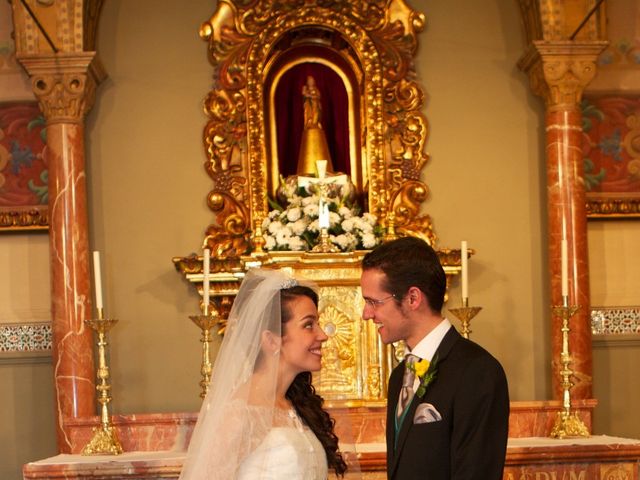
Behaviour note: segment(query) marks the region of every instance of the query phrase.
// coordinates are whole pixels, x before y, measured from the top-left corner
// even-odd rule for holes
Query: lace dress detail
[[[326,480],[328,473],[326,454],[322,445],[310,428],[305,425],[294,410],[282,410],[253,405],[247,405],[242,402],[232,401],[225,409],[225,422],[215,434],[220,439],[215,442],[217,447],[210,453],[208,463],[212,466],[207,470],[212,473],[209,478],[217,479],[254,480]]]
[[[283,421],[277,421],[257,448],[244,459],[241,465],[237,476],[238,480],[279,480],[283,479],[292,480],[327,480],[327,463],[325,451],[317,438],[310,428],[304,425],[293,409],[286,412],[280,410],[275,416],[287,416]]]

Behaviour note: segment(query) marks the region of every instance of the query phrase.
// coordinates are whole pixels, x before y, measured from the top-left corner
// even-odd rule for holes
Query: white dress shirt
[[[428,334],[421,340],[418,343],[410,353],[422,359],[426,359],[430,362],[432,361],[433,357],[443,338],[452,326],[448,319],[444,318],[429,334]],[[420,380],[416,377],[413,387],[414,392],[417,390]]]

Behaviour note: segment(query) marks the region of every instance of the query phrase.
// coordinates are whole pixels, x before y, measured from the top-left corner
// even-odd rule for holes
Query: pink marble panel
[[[184,454],[178,454],[170,452],[133,452],[115,456],[87,456],[64,454],[40,461],[27,464],[23,467],[23,479],[63,479],[67,480],[84,479],[100,480],[133,478],[142,479],[178,478],[184,459]]]
[[[640,441],[603,436],[580,439],[551,440],[547,438],[529,438],[509,443],[503,479],[508,480],[606,480],[613,479],[638,480],[640,456]],[[23,468],[24,479],[110,480],[133,478],[150,480],[164,478],[178,478],[184,459],[184,452],[131,452],[116,456],[86,456],[65,454],[27,464]],[[363,454],[360,458],[360,467],[366,480],[381,479],[386,468],[384,450]],[[346,478],[362,478],[353,474]]]
[[[587,438],[556,440],[545,438],[522,439],[518,442],[509,442],[503,480],[611,480],[615,479],[634,480],[638,479],[640,456],[640,440],[627,439],[604,436],[597,436]]]
[[[386,411],[386,406],[381,406],[377,407],[343,408],[328,408],[329,413],[336,421],[336,433],[342,442],[349,443],[368,444],[385,443]]]
[[[511,408],[509,422],[509,438],[541,437],[545,437],[549,435],[555,423],[558,413],[562,411],[562,405],[560,401],[536,401],[534,402],[511,402]],[[592,422],[593,410],[597,404],[597,400],[577,400],[572,403],[572,409],[583,422],[590,432],[592,429]]]
[[[53,123],[47,126],[49,157],[50,258],[51,262],[53,356],[57,417],[58,446],[61,452],[72,452],[72,444],[64,420],[68,418],[85,417],[96,413],[95,374],[93,359],[93,333],[83,322],[92,316],[89,278],[88,243],[83,128],[80,124]]]
[[[124,451],[183,451],[187,449],[197,417],[197,413],[168,413],[163,414],[115,415],[111,418]],[[377,407],[343,408],[328,408],[331,415],[337,419],[336,433],[344,444],[373,445],[385,445],[386,406]],[[548,436],[559,412],[563,411],[561,401],[532,401],[530,402],[512,402],[509,423],[509,438]],[[80,453],[93,436],[92,430],[99,422],[99,417],[93,416],[66,420],[73,453]],[[572,409],[591,431],[593,409],[597,404],[596,400],[575,400],[572,405]]]
[[[113,415],[112,421],[124,451],[186,451],[197,417],[197,413],[168,413],[161,414]],[[78,419],[67,419],[67,424],[74,453],[80,453],[84,447],[91,439],[93,435],[93,428],[100,423],[99,417],[86,417]]]
[[[572,380],[574,385],[571,392],[573,398],[590,398],[592,394],[592,369],[588,266],[586,211],[586,198],[581,144],[582,132],[580,111],[576,109],[548,111],[546,117],[546,146],[549,234],[549,267],[551,279],[551,305],[562,305],[561,286],[561,240],[566,237],[568,244],[568,290],[569,304],[579,306],[577,313],[570,319],[569,350],[572,361],[570,367],[574,373]],[[553,390],[555,398],[562,398],[560,354],[562,350],[562,318],[553,315],[552,324]]]

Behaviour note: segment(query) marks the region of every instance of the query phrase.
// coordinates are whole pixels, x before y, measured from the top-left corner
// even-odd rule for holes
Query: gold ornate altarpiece
[[[236,0],[220,0],[215,14],[201,26],[200,34],[209,44],[209,58],[214,67],[214,85],[204,101],[209,120],[204,130],[205,168],[214,184],[206,199],[215,220],[206,230],[203,247],[211,249],[210,308],[225,319],[245,272],[252,267],[283,268],[316,282],[320,289],[321,322],[330,337],[324,346],[323,369],[314,381],[320,394],[333,404],[349,406],[381,406],[386,398],[386,379],[394,360],[392,350],[381,344],[373,324],[361,320],[363,302],[359,289],[361,251],[346,253],[265,252],[260,226],[268,212],[267,195],[273,195],[279,179],[274,108],[274,88],[284,72],[301,63],[320,64],[336,72],[344,84],[349,104],[349,173],[366,209],[377,217],[389,237],[408,235],[420,236],[435,247],[437,239],[428,215],[420,213],[420,206],[428,196],[428,187],[420,178],[428,157],[424,150],[428,129],[422,109],[424,94],[416,80],[413,59],[418,45],[417,34],[424,27],[425,17],[412,9],[402,0],[294,0],[285,2]],[[202,293],[202,256],[174,257],[175,266]],[[448,280],[460,270],[460,250],[439,249]]]

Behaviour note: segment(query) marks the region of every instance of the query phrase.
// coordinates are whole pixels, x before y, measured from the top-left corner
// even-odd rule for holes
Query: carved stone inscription
[[[589,476],[587,468],[572,468],[566,469],[561,466],[558,467],[550,466],[543,469],[535,469],[523,468],[521,472],[507,472],[505,469],[505,474],[502,480],[589,480],[593,477]]]
[[[554,465],[546,465],[538,467],[505,467],[504,471],[503,480],[635,480],[638,478],[637,474],[634,470],[635,465],[632,463],[610,463],[603,462],[594,464]]]

